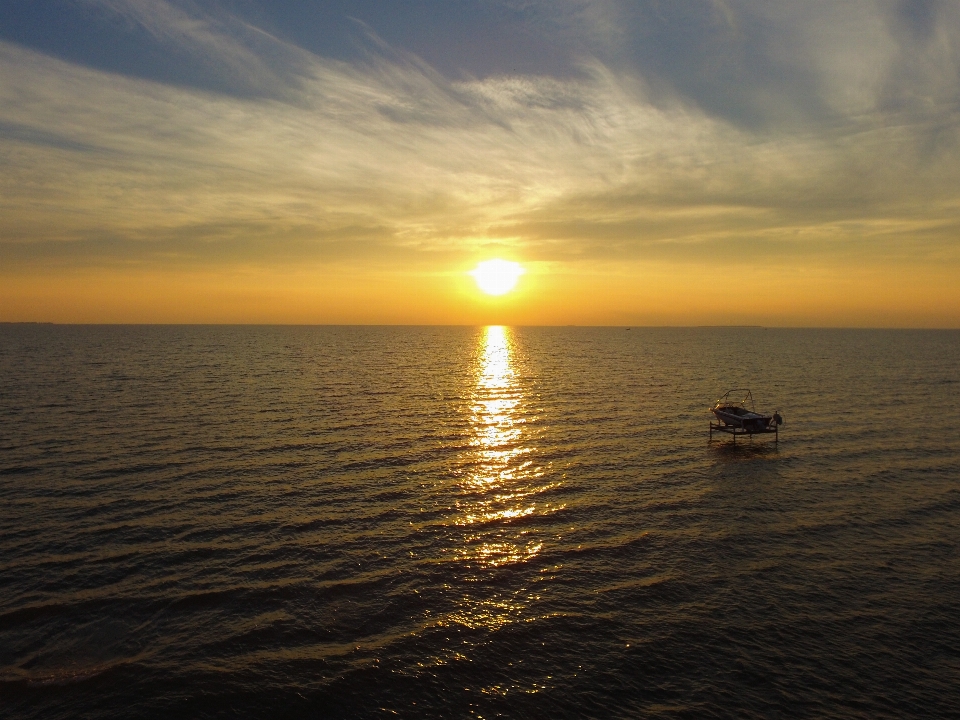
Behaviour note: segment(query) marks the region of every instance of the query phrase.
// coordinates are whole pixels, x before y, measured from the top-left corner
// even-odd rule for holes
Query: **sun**
[[[473,276],[479,288],[487,294],[497,296],[502,295],[512,290],[516,285],[521,275],[525,273],[524,269],[519,263],[498,259],[494,259],[479,263],[469,274]]]

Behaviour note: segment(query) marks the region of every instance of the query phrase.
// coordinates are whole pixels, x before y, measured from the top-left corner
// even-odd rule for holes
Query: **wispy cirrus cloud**
[[[0,179],[0,256],[7,267],[37,263],[75,265],[352,263],[457,261],[490,246],[531,259],[558,262],[655,258],[681,262],[723,259],[730,239],[751,246],[760,262],[794,262],[845,256],[958,262],[955,214],[960,198],[956,77],[960,13],[947,4],[857,2],[804,4],[741,2],[640,3],[570,2],[549,18],[540,5],[530,11],[531,23],[585,23],[576,74],[448,78],[409,52],[372,43],[362,58],[350,63],[317,56],[237,19],[147,0],[101,0],[97,5],[146,30],[161,42],[235,80],[234,92],[216,92],[116,74],[72,64],[8,43],[0,45],[0,143],[5,171]],[[701,47],[693,48],[685,20],[698,10]],[[669,48],[655,61],[646,43],[654,36]],[[729,105],[717,98],[737,86]]]

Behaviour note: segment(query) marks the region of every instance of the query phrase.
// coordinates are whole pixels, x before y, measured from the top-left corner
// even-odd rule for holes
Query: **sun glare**
[[[502,295],[512,290],[516,285],[520,277],[526,272],[519,263],[497,259],[480,262],[475,269],[468,274],[473,276],[479,288],[487,294],[497,296]]]

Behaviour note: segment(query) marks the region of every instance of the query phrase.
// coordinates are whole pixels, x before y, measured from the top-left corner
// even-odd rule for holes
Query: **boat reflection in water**
[[[532,407],[516,370],[516,349],[512,331],[502,326],[490,326],[481,332],[476,365],[476,382],[469,405],[470,447],[462,459],[452,522],[463,529],[458,546],[453,550],[454,560],[474,582],[482,583],[495,569],[526,562],[537,556],[543,548],[535,519],[558,509],[539,497],[553,485],[544,481],[545,469],[537,461],[536,409]],[[465,625],[495,627],[519,618],[530,599],[531,588],[518,588],[514,591],[486,593],[478,586],[476,592],[462,598],[461,606],[453,620]]]

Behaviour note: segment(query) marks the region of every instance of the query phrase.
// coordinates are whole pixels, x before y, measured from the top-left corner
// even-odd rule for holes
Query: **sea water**
[[[960,713],[960,333],[951,331],[582,328],[119,326],[0,325],[0,715],[6,718],[315,717],[936,718]],[[751,388],[758,411],[781,411],[781,434],[738,439],[708,434],[711,402],[731,387]]]

